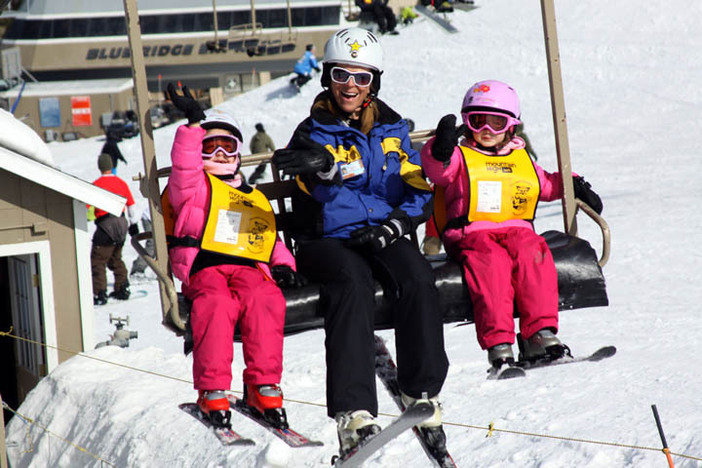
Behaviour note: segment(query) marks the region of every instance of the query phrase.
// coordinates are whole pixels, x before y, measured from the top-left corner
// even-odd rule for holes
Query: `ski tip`
[[[503,366],[503,368],[499,369],[492,367],[488,370],[488,380],[505,380],[509,379],[516,378],[526,377],[526,371],[522,367],[516,366]]]
[[[601,348],[591,355],[590,360],[599,360],[610,357],[616,354],[617,350],[616,346],[606,346]]]

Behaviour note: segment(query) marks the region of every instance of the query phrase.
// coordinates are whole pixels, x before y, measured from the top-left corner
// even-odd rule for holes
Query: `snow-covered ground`
[[[667,467],[650,405],[657,405],[676,467],[702,467],[702,381],[699,370],[702,352],[700,305],[702,298],[701,212],[696,203],[701,199],[702,53],[701,3],[684,0],[666,2],[559,0],[556,6],[573,169],[587,178],[604,199],[604,215],[612,230],[612,255],[605,269],[610,307],[562,312],[560,337],[579,355],[609,343],[617,346],[618,354],[606,361],[535,370],[527,378],[498,382],[486,380],[487,358],[476,342],[473,326],[445,326],[446,344],[451,366],[442,394],[449,448],[460,467]],[[108,315],[131,317],[128,328],[140,333],[128,348],[104,347],[78,357],[63,363],[33,390],[18,411],[37,423],[32,425],[15,416],[9,424],[7,438],[12,467],[128,466],[133,467],[252,466],[325,467],[337,449],[335,425],[325,414],[323,332],[318,330],[285,338],[283,381],[289,418],[294,428],[324,442],[324,447],[289,449],[255,424],[234,414],[235,429],[257,440],[256,447],[223,448],[206,429],[176,407],[195,398],[191,382],[191,357],[182,355],[182,341],[161,326],[157,284],[152,275],[132,287],[149,291],[148,297],[95,309],[96,339],[104,342],[114,330]],[[539,1],[478,0],[479,8],[469,13],[457,11],[450,18],[461,33],[452,35],[421,19],[399,35],[381,38],[387,57],[381,97],[420,128],[433,128],[444,113],[458,113],[464,92],[475,81],[495,78],[511,83],[521,95],[523,121],[543,167],[556,171],[555,148]],[[279,146],[285,144],[296,124],[307,115],[314,95],[321,89],[315,82],[294,95],[283,78],[221,105],[236,114],[248,142],[256,122],[262,122]],[[97,177],[96,158],[103,141],[89,139],[50,145],[57,166],[88,181]],[[430,464],[409,432],[367,462],[368,467],[424,467]],[[134,138],[119,144],[130,164],[118,168],[137,194],[137,183],[130,180],[142,167],[139,140]],[[537,227],[540,231],[563,228],[559,203],[541,205]],[[176,125],[154,131],[159,166],[169,165],[169,151]],[[388,395],[379,388],[380,422],[386,426],[397,411]],[[580,216],[580,233],[600,250],[600,231]],[[241,390],[241,348],[235,343],[233,390]],[[136,254],[128,247],[124,255],[129,263]],[[393,345],[392,333],[380,332]],[[496,430],[487,438],[490,423]],[[78,450],[63,438],[88,451]]]

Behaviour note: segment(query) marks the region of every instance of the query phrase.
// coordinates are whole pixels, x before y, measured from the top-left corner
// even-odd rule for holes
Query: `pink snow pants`
[[[557,274],[552,255],[544,239],[529,229],[513,227],[491,230],[478,230],[470,233],[450,248],[452,256],[463,265],[468,289],[472,301],[478,342],[483,350],[504,343],[514,344],[515,338],[513,313],[515,304],[519,313],[520,332],[525,339],[546,327],[558,330],[558,295]]]
[[[220,265],[203,269],[190,277],[190,284],[185,293],[193,302],[191,312],[191,324],[193,332],[193,366],[194,388],[200,390],[230,390],[232,378],[233,338],[237,321],[241,332],[244,362],[243,383],[257,385],[279,383],[282,373],[283,334],[286,305],[283,295],[276,283],[270,280],[258,269],[239,265]]]

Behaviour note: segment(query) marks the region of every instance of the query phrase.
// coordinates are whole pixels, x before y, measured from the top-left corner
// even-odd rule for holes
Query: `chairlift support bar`
[[[559,171],[562,176],[564,192],[562,202],[564,225],[564,232],[577,237],[576,204],[575,206],[573,183],[572,178],[564,176],[572,173],[568,139],[563,87],[560,61],[554,0],[541,0],[542,18],[548,69],[553,121],[555,133],[557,158]]]
[[[144,167],[146,174],[140,185],[140,190],[143,196],[148,199],[152,225],[155,251],[155,263],[162,272],[168,272],[168,257],[166,244],[165,229],[160,203],[160,192],[157,173],[157,167],[150,114],[150,109],[140,26],[136,0],[124,0],[125,15],[127,20],[127,25],[132,71],[135,89],[137,109],[139,117],[140,135]],[[168,314],[178,328],[185,328],[181,320],[177,311],[178,306],[177,301],[173,302],[165,283],[161,280],[159,289],[164,323]]]

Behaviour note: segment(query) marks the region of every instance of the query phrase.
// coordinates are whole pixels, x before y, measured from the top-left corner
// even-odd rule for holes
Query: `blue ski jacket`
[[[294,67],[294,72],[303,75],[308,75],[311,73],[312,69],[319,70],[319,66],[315,56],[311,51],[306,51],[304,55],[297,61]]]
[[[315,141],[326,147],[334,157],[338,171],[334,181],[321,181],[317,176],[307,177],[298,177],[297,181],[300,188],[318,202],[317,234],[324,237],[349,238],[352,231],[365,226],[381,224],[384,220],[394,217],[407,219],[413,229],[430,218],[433,196],[430,187],[423,174],[419,154],[412,149],[406,122],[386,104],[376,98],[380,111],[380,115],[368,135],[350,126],[344,121],[324,110],[314,109],[311,115],[297,127],[296,132],[306,132]],[[317,99],[324,96],[326,90]]]

